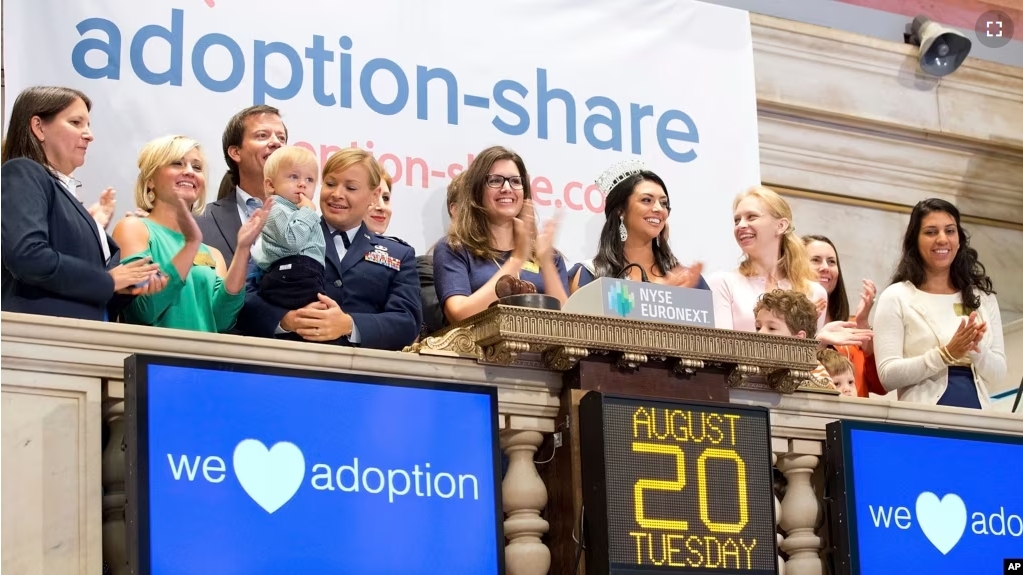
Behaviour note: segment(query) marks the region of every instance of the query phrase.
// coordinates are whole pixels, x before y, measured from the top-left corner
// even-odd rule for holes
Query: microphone
[[[1015,413],[1018,407],[1023,396],[1023,379],[1021,379],[1020,385],[1017,392],[1014,402],[1013,407],[1011,412]]]

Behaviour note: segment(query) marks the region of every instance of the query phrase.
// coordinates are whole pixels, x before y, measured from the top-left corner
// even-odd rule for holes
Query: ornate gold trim
[[[495,363],[501,365],[509,365],[515,361],[520,353],[530,351],[530,346],[528,343],[516,341],[499,341],[494,344],[485,347],[483,356],[485,361],[489,363]]]
[[[404,348],[403,352],[415,353],[423,355],[454,356],[481,359],[482,351],[474,340],[471,330],[461,327],[453,327],[453,328],[439,332],[434,336],[429,336]]]
[[[589,355],[589,351],[583,347],[564,346],[549,349],[544,356],[544,363],[551,369],[557,371],[566,371],[574,367],[577,362]]]
[[[625,352],[616,360],[616,366],[620,369],[633,371],[639,368],[639,366],[650,361],[647,355],[639,353]]]
[[[761,372],[761,367],[753,365],[737,364],[728,375],[727,380],[729,387],[741,388],[748,387],[749,379],[751,375],[759,375]]]
[[[525,367],[543,367],[558,371],[570,370],[578,361],[592,354],[615,354],[618,367],[634,369],[647,362],[658,360],[678,360],[672,370],[681,375],[689,375],[712,364],[731,370],[728,379],[730,386],[777,390],[789,393],[809,380],[809,373],[816,365],[816,341],[736,331],[711,329],[501,305],[497,305],[406,348],[411,353],[472,357],[484,363]],[[773,373],[771,382],[750,382],[748,377]]]
[[[689,377],[695,375],[696,370],[705,368],[705,363],[701,360],[683,359],[679,359],[673,369],[674,373],[683,377]]]
[[[819,378],[811,376],[808,381],[804,381],[798,388],[799,391],[803,391],[820,393],[834,395],[840,395],[840,393],[834,386]]]

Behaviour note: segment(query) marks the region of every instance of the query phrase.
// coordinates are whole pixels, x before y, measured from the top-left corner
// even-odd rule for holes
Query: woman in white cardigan
[[[914,206],[904,240],[901,259],[889,286],[878,298],[874,321],[874,351],[881,382],[888,391],[897,390],[899,399],[913,402],[981,409],[990,406],[986,382],[999,382],[1007,374],[1000,314],[992,283],[960,223],[960,212],[951,203],[938,199],[926,199]]]

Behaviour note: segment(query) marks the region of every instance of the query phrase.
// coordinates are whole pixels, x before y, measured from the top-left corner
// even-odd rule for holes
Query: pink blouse
[[[713,293],[715,321],[715,326],[720,329],[755,332],[755,316],[753,311],[758,299],[766,290],[766,277],[745,277],[737,270],[718,272],[707,279]],[[827,299],[827,292],[818,282],[812,282],[811,287],[813,294],[810,300],[814,302]],[[777,282],[778,289],[793,289],[788,279]],[[824,326],[826,313],[822,313],[818,319],[818,330]]]

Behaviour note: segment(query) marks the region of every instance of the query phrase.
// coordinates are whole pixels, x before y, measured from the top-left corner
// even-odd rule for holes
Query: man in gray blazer
[[[257,105],[245,109],[232,116],[222,136],[222,147],[228,171],[223,177],[218,193],[217,200],[208,204],[197,222],[203,235],[203,242],[221,251],[229,267],[235,251],[237,234],[242,224],[254,210],[261,206],[265,199],[263,169],[266,159],[275,151],[287,143],[288,134],[278,109],[268,105]]]

